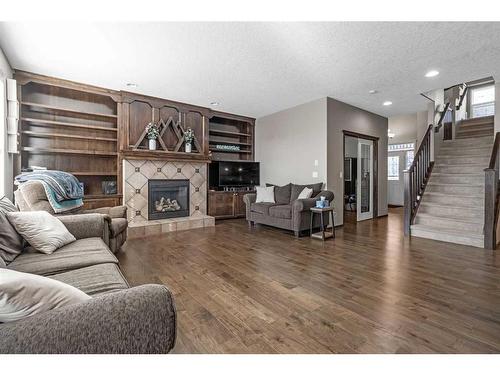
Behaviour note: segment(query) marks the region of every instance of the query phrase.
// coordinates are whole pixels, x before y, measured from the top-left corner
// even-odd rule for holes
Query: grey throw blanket
[[[52,191],[57,202],[62,202],[62,201],[79,199],[83,198],[84,193],[83,190],[83,185],[71,174],[66,172],[50,170],[46,170],[44,171],[40,171],[24,173],[15,177],[16,184],[20,184],[29,181],[35,180],[44,182]]]

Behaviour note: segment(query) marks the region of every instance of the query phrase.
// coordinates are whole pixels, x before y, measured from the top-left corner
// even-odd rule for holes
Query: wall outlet
[[[312,177],[314,178],[318,178],[318,172],[317,171],[313,171],[312,173]]]
[[[339,174],[340,179],[344,178],[343,177],[343,173],[341,170]]]
[[[319,166],[319,162],[316,158],[316,160],[314,160],[314,166]]]

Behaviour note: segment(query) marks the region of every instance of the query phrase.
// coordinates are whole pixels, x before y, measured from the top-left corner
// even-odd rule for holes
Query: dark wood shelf
[[[118,116],[113,114],[106,114],[93,112],[83,111],[61,107],[54,106],[43,104],[31,102],[21,102],[22,105],[31,107],[44,109],[52,112],[80,114],[80,115],[91,116],[101,117],[108,118],[117,119]]]
[[[225,135],[235,136],[248,137],[252,137],[252,134],[246,133],[235,132],[222,130],[212,129],[211,130],[210,128],[209,133],[216,135],[216,134]]]
[[[58,126],[71,127],[84,129],[99,130],[110,131],[117,132],[117,128],[114,128],[99,126],[80,124],[73,123],[69,122],[65,122],[49,120],[22,117],[21,120],[22,121],[43,126],[57,127]]]
[[[126,157],[128,159],[141,159],[159,160],[178,161],[183,162],[187,161],[210,162],[210,157],[204,154],[198,153],[172,152],[163,151],[157,150],[156,151],[148,150],[137,149],[135,150],[125,150],[120,153],[122,157]]]
[[[117,176],[117,172],[116,171],[112,172],[104,172],[100,171],[96,172],[97,171],[92,172],[84,171],[70,171],[66,173],[68,173],[72,174],[76,176]]]
[[[117,138],[95,137],[91,136],[73,135],[58,133],[42,133],[31,131],[22,131],[21,133],[32,137],[45,138],[61,138],[74,139],[83,140],[100,141],[117,142]]]
[[[122,194],[108,194],[110,195],[102,194],[91,194],[87,195],[84,195],[84,200],[97,200],[104,199],[117,198],[121,198],[122,196]]]
[[[53,154],[51,153],[68,154],[90,155],[99,156],[117,156],[117,152],[100,151],[92,150],[79,150],[69,149],[47,148],[22,147],[22,152],[28,152],[36,154]]]
[[[214,144],[222,144],[237,145],[248,146],[252,146],[252,144],[250,143],[240,142],[226,141],[210,140],[209,143]]]
[[[253,152],[250,150],[223,150],[214,148],[210,148],[210,151],[215,152],[235,153],[246,153],[250,154]]]

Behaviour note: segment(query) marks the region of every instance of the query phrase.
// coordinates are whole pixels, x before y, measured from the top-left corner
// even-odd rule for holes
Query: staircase
[[[493,143],[494,125],[492,116],[461,121],[457,129],[456,136],[454,140],[444,142],[436,158],[432,172],[413,224],[411,228],[411,236],[420,237],[484,248],[484,191],[485,177],[484,170],[488,165]]]

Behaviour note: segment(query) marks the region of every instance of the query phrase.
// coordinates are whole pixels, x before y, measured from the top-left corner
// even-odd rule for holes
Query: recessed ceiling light
[[[378,91],[373,89],[369,91],[369,94],[374,94],[378,93]]]
[[[429,78],[434,77],[438,75],[439,75],[439,71],[435,70],[430,70],[432,71],[428,71],[425,75],[425,77]]]
[[[384,106],[389,106],[393,104],[392,101],[386,101],[384,102],[383,103]]]
[[[209,104],[212,106],[218,106],[219,104],[219,102],[215,101],[214,101]]]
[[[132,87],[133,88],[138,87],[138,84],[136,83],[126,83],[127,88],[128,87]]]

